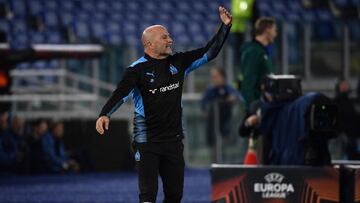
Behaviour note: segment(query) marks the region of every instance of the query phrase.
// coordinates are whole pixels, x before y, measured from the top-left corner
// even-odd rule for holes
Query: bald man
[[[134,129],[134,136],[133,141],[134,151],[134,155],[139,176],[139,188],[140,192],[139,196],[140,202],[155,202],[158,188],[158,174],[162,178],[164,193],[164,202],[176,203],[181,201],[183,192],[184,172],[183,144],[182,140],[184,137],[182,123],[182,110],[181,103],[183,83],[185,76],[202,65],[215,58],[219,52],[229,32],[231,26],[232,18],[231,14],[223,7],[219,7],[219,14],[222,24],[215,36],[203,47],[195,50],[179,53],[172,54],[172,45],[173,41],[165,27],[160,25],[154,25],[145,29],[142,36],[142,42],[145,54],[126,69],[124,76],[111,96],[102,109],[99,117],[96,123],[96,130],[102,135],[109,127],[109,118],[129,96],[132,96],[135,104]]]

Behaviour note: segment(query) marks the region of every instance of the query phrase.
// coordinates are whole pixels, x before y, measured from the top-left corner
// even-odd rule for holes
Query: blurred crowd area
[[[124,70],[133,61],[143,54],[140,39],[143,29],[152,24],[162,24],[166,26],[173,37],[176,51],[198,47],[207,42],[219,25],[217,6],[222,5],[235,12],[232,2],[237,2],[244,11],[244,22],[236,29],[234,28],[217,60],[196,71],[187,78],[184,90],[184,123],[186,135],[185,157],[190,166],[207,166],[220,158],[222,163],[242,163],[248,147],[247,138],[238,137],[238,128],[245,113],[238,85],[239,61],[238,51],[243,42],[251,40],[253,23],[259,16],[273,16],[277,22],[279,36],[274,44],[266,48],[278,74],[295,74],[303,77],[303,92],[316,91],[321,92],[333,99],[339,110],[339,128],[336,137],[328,140],[332,159],[359,159],[359,123],[357,118],[360,111],[360,88],[358,80],[360,71],[360,21],[357,13],[360,1],[356,0],[242,0],[238,1],[220,0],[179,1],[139,0],[129,1],[117,0],[0,0],[0,42],[9,44],[12,50],[32,50],[32,44],[101,44],[104,48],[104,52],[98,59],[90,60],[67,59],[33,60],[10,63],[0,63],[0,85],[6,86],[1,94],[31,94],[28,100],[12,101],[11,110],[1,114],[0,153],[1,174],[71,173],[93,170],[92,162],[87,153],[75,147],[64,138],[77,135],[63,132],[63,128],[74,128],[50,120],[54,118],[61,119],[66,115],[68,119],[85,117],[94,121],[101,107],[121,77]],[[89,101],[47,101],[49,95],[60,93],[72,97],[85,93],[91,93],[96,98]],[[216,90],[209,88],[219,80],[217,75],[209,72],[212,67],[220,68],[223,72],[221,82],[232,88],[227,88],[224,95],[216,95]],[[114,119],[132,121],[128,105],[114,114]],[[132,126],[119,129],[113,136],[127,136]],[[0,104],[2,108],[10,100],[2,100]],[[97,85],[104,83],[107,88],[99,89]],[[65,70],[63,75],[59,74],[58,70]],[[108,153],[114,157],[123,155]],[[47,120],[40,119],[44,114]],[[1,55],[2,62],[6,59]]]
[[[44,119],[40,119],[28,121],[21,117],[7,112],[2,112],[0,115],[0,175],[33,175],[37,174],[70,173],[76,173],[82,171],[89,171],[93,170],[88,156],[78,149],[73,149],[65,148],[64,141],[64,124],[60,121],[51,121]]]
[[[24,119],[11,112],[2,112],[0,119],[0,175],[24,175],[58,173],[62,174],[94,171],[94,156],[76,146],[70,138],[78,135],[70,133],[64,134],[64,128],[80,128],[80,126],[65,126],[63,122],[43,119]],[[211,75],[214,85],[204,92],[201,101],[184,104],[184,120],[186,136],[185,140],[186,144],[185,155],[189,166],[198,167],[209,166],[210,163],[233,163],[242,164],[248,147],[248,138],[240,137],[238,130],[243,118],[243,101],[240,93],[235,90],[225,90],[229,93],[221,95],[216,94],[216,83],[223,80],[215,67],[212,71]],[[351,92],[358,92],[360,88],[352,89],[347,80],[340,80],[334,85],[335,96],[332,100],[338,109],[337,129],[336,136],[329,137],[329,149],[332,160],[360,160],[360,141],[359,137],[360,105],[360,95],[353,97]],[[123,137],[116,142],[128,142],[127,129],[123,127],[106,134],[104,138]],[[130,156],[126,153],[113,150],[108,153],[103,152],[105,157],[113,157],[115,162],[120,162],[123,157]],[[100,138],[93,146],[103,150],[111,146],[102,141],[99,135],[93,135]],[[80,142],[87,143],[91,137],[87,135],[82,137]],[[85,128],[92,129],[93,122]],[[119,170],[119,167],[113,167],[109,170]],[[110,128],[115,128],[115,122]],[[124,144],[118,147],[124,148]]]

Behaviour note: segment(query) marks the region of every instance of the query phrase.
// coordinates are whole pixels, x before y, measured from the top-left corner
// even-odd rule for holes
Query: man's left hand
[[[229,11],[228,11],[222,6],[220,6],[219,9],[219,14],[222,21],[225,25],[230,25],[232,21],[232,16]]]

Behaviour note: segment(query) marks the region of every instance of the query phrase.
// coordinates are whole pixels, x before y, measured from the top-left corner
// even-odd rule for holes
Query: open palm
[[[231,24],[232,20],[232,16],[229,11],[228,11],[222,6],[220,6],[219,9],[219,14],[221,19],[223,23],[227,25]]]

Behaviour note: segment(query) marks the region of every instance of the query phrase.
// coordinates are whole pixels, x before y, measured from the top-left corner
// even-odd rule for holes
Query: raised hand
[[[232,16],[229,11],[226,10],[223,6],[219,6],[219,12],[220,18],[225,25],[230,25],[232,21]]]
[[[106,116],[102,116],[98,118],[96,122],[96,129],[98,133],[102,135],[103,133],[104,135],[104,126],[106,131],[107,129],[108,131],[109,125],[109,118]]]

